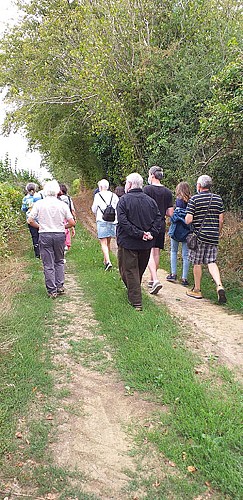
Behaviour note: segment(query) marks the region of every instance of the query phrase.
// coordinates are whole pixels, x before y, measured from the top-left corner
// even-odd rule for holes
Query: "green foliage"
[[[243,148],[242,139],[243,117],[243,61],[242,56],[235,61],[226,66],[213,80],[212,95],[211,99],[206,104],[203,116],[200,121],[200,132],[198,137],[205,156],[210,158],[202,163],[206,165],[207,171],[212,175],[219,188],[219,192],[223,197],[228,207],[240,208],[243,209],[243,197],[242,193],[243,177]]]
[[[0,255],[5,253],[7,249],[7,243],[10,232],[14,231],[18,225],[20,214],[20,208],[22,199],[21,192],[7,183],[0,183],[0,197],[1,201],[0,208]]]
[[[67,183],[78,177],[92,185],[105,174],[111,182],[118,183],[130,170],[138,170],[147,176],[147,167],[155,163],[162,165],[166,173],[166,181],[170,188],[183,178],[193,179],[202,172],[222,143],[234,166],[240,156],[235,151],[235,139],[238,143],[240,122],[239,109],[241,95],[239,89],[232,98],[232,90],[216,91],[214,76],[223,70],[221,90],[228,80],[240,82],[239,62],[235,63],[242,44],[242,19],[238,0],[197,0],[179,3],[174,0],[159,2],[155,0],[117,0],[113,2],[106,0],[64,2],[60,0],[19,1],[24,11],[24,19],[4,37],[1,43],[0,83],[8,86],[7,100],[15,106],[5,123],[5,129],[25,127],[30,145],[39,147],[53,174]],[[217,174],[222,170],[231,181],[230,173],[226,171],[223,154],[214,163],[213,173],[216,177],[216,186],[225,196],[225,190],[220,186],[225,175]],[[238,187],[235,182],[232,192],[226,202],[237,206],[241,201],[234,197]],[[217,126],[213,133],[213,120]]]
[[[9,237],[18,227],[20,220],[20,210],[25,186],[27,182],[31,181],[38,183],[37,179],[33,176],[30,176],[28,172],[12,170],[8,159],[8,155],[6,155],[5,160],[0,162],[0,195],[1,199],[0,210],[0,255],[4,255],[8,250],[8,241]]]
[[[80,184],[80,179],[74,179],[72,183],[71,194],[74,195],[78,194],[80,190],[81,185]]]

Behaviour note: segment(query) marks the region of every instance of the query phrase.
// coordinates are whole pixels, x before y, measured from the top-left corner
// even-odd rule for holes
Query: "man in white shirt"
[[[65,234],[65,228],[69,228],[75,226],[75,222],[69,208],[65,203],[61,203],[57,198],[60,189],[58,181],[54,180],[46,183],[43,190],[44,198],[36,202],[31,211],[27,220],[28,224],[39,229],[39,239],[40,255],[43,263],[46,287],[48,294],[51,298],[55,298],[59,295],[64,293],[64,256]],[[38,223],[34,220],[37,219]]]

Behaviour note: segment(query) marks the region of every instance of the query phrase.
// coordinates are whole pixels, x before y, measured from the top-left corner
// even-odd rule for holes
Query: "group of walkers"
[[[116,238],[118,247],[118,264],[121,277],[127,289],[129,303],[137,310],[142,310],[141,280],[147,266],[151,275],[148,282],[149,292],[156,295],[162,287],[158,274],[160,250],[164,248],[166,225],[166,217],[170,218],[169,234],[171,238],[171,271],[166,280],[172,283],[177,282],[177,259],[180,242],[182,246],[182,270],[181,285],[188,287],[188,273],[190,261],[193,266],[194,286],[186,292],[188,296],[197,299],[202,299],[201,287],[202,265],[206,264],[215,283],[219,303],[226,303],[226,297],[216,262],[220,232],[223,224],[224,210],[221,197],[211,192],[212,180],[208,175],[201,175],[197,181],[197,194],[191,196],[188,182],[180,182],[176,188],[176,199],[174,208],[172,192],[162,184],[163,172],[162,167],[154,166],[149,169],[148,184],[144,188],[142,176],[135,172],[127,176],[125,187],[118,186],[113,193],[109,189],[109,182],[105,179],[100,180],[94,194],[92,210],[96,216],[97,230],[103,255],[104,271],[111,270],[110,252],[111,238]],[[45,182],[44,189],[36,193],[36,185],[31,182],[26,185],[27,193],[22,202],[22,209],[26,214],[27,222],[32,238],[35,256],[42,259],[46,287],[49,297],[54,298],[64,293],[64,274],[65,252],[71,247],[71,235],[75,235],[76,216],[73,203],[64,184],[60,184],[55,180]],[[197,243],[189,249],[188,237],[193,231]]]
[[[166,215],[171,221],[169,232],[171,239],[171,271],[166,280],[173,283],[177,282],[177,258],[180,241],[182,245],[182,258],[183,262],[181,284],[188,288],[188,273],[190,261],[193,265],[194,285],[191,290],[187,288],[186,294],[190,297],[197,299],[202,299],[201,287],[202,265],[207,264],[210,273],[215,283],[219,304],[226,303],[226,297],[218,267],[216,263],[220,233],[223,223],[224,211],[222,199],[219,195],[211,193],[212,179],[207,175],[200,176],[197,181],[197,195],[191,196],[188,182],[180,182],[176,188],[176,200],[174,209],[172,192],[161,183],[163,176],[163,169],[157,166],[149,168],[148,185],[143,188],[143,179],[139,173],[133,173],[127,176],[124,195],[121,190],[119,196],[109,190],[109,183],[105,178],[98,182],[98,188],[95,192],[92,210],[96,216],[97,232],[103,254],[105,271],[111,270],[110,251],[111,238],[116,237],[118,248],[118,264],[121,277],[127,289],[129,303],[137,310],[142,310],[141,280],[147,266],[151,275],[148,284],[150,294],[157,294],[162,286],[157,274],[159,264],[160,250],[164,248],[166,221]],[[187,238],[191,232],[195,233],[196,243],[194,248],[188,248]],[[115,212],[113,220],[107,220],[104,216],[105,211],[109,208]]]

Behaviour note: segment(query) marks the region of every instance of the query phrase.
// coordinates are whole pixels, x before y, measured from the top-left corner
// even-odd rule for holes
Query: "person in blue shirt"
[[[186,237],[190,231],[190,227],[186,224],[185,220],[187,203],[191,197],[190,188],[187,182],[180,182],[176,188],[176,207],[174,213],[171,218],[171,225],[169,230],[169,234],[171,238],[171,273],[166,277],[167,281],[174,283],[177,281],[177,260],[178,254],[179,244],[181,241],[182,247],[182,257],[183,263],[181,284],[184,286],[188,286],[188,281],[187,279],[189,267],[188,252]]]
[[[35,202],[41,199],[42,197],[40,193],[36,192],[36,184],[32,182],[29,182],[26,186],[26,190],[27,194],[24,197],[22,201],[22,205],[21,209],[26,215],[26,222],[27,220],[30,212]],[[39,233],[37,228],[33,227],[29,224],[28,225],[28,226],[32,239],[35,256],[36,258],[40,258],[39,243]]]

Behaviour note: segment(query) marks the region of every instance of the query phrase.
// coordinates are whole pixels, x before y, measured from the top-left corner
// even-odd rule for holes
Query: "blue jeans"
[[[178,252],[179,242],[171,238],[171,273],[176,275],[177,273],[177,256]],[[181,242],[182,246],[182,256],[183,262],[182,275],[182,279],[187,279],[188,272],[190,263],[189,264],[188,255],[188,249],[186,241],[185,242]]]

